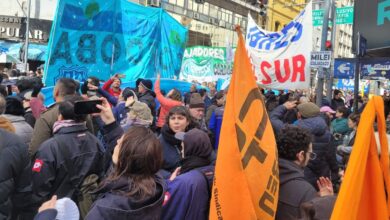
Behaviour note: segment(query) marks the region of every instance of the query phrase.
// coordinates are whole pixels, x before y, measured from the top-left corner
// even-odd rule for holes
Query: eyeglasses
[[[315,160],[317,156],[317,154],[312,152],[307,152],[309,155],[309,159],[311,160]]]

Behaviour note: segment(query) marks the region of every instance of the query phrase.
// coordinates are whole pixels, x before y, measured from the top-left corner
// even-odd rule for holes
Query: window
[[[193,10],[193,0],[188,0],[188,7],[187,5],[188,9]]]
[[[184,0],[175,0],[177,1],[177,5],[183,7],[184,7]]]
[[[203,13],[206,15],[210,14],[209,13],[209,7],[210,7],[209,3],[205,2],[207,3],[204,3],[203,8]]]
[[[217,6],[211,5],[210,4],[209,11],[209,15],[212,17],[217,18],[218,16],[218,10]]]
[[[233,23],[232,22],[233,13],[232,12],[227,10],[226,12],[227,14],[227,20],[229,23]]]
[[[280,26],[281,25],[279,21],[277,21],[275,22],[274,31],[278,31]]]

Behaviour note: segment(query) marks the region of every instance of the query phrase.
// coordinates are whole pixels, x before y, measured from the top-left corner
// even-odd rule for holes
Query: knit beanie
[[[205,108],[205,104],[202,98],[199,93],[194,93],[192,94],[191,95],[189,106],[189,108]]]
[[[139,101],[135,101],[131,107],[129,107],[130,109],[128,117],[132,120],[140,120],[150,125],[151,125],[153,121],[153,117],[151,113],[151,111],[147,104],[144,103]]]
[[[298,110],[304,118],[310,118],[318,116],[320,112],[320,108],[318,106],[311,102],[307,102],[309,103],[304,103],[297,106]]]
[[[148,90],[152,90],[153,88],[153,84],[151,80],[145,79],[141,81],[140,84],[141,85],[146,89]]]

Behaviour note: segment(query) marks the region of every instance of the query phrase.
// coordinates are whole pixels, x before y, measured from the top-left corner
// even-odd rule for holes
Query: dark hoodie
[[[113,219],[117,220],[136,219],[160,219],[163,201],[166,188],[165,182],[160,177],[156,176],[156,190],[154,195],[144,200],[139,201],[122,194],[129,192],[131,186],[131,182],[128,178],[123,177],[116,181],[111,182],[96,192],[102,196],[93,205],[85,219],[88,220],[100,220]]]
[[[297,126],[307,129],[312,134],[313,140],[313,151],[317,156],[315,160],[310,160],[308,165],[305,168],[305,178],[318,190],[316,182],[320,176],[332,178],[332,182],[336,184],[338,177],[338,167],[336,157],[336,151],[335,146],[330,144],[331,139],[331,135],[327,125],[324,119],[319,116],[300,120],[297,122]]]
[[[311,200],[317,196],[316,190],[305,180],[304,175],[303,169],[298,165],[292,161],[287,160],[280,158],[279,159],[280,185],[279,198],[277,211],[275,220],[285,220],[296,219],[300,217],[299,209],[301,204]]]
[[[151,111],[153,118],[157,117],[156,116],[156,103],[155,101],[156,95],[153,91],[149,90],[148,90],[144,93],[140,93],[138,97],[138,101],[142,102],[146,104],[147,104]]]

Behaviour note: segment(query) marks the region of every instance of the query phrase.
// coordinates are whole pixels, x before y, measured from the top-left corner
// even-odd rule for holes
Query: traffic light
[[[327,50],[331,50],[332,49],[332,45],[331,41],[327,40],[325,44],[325,49]]]

